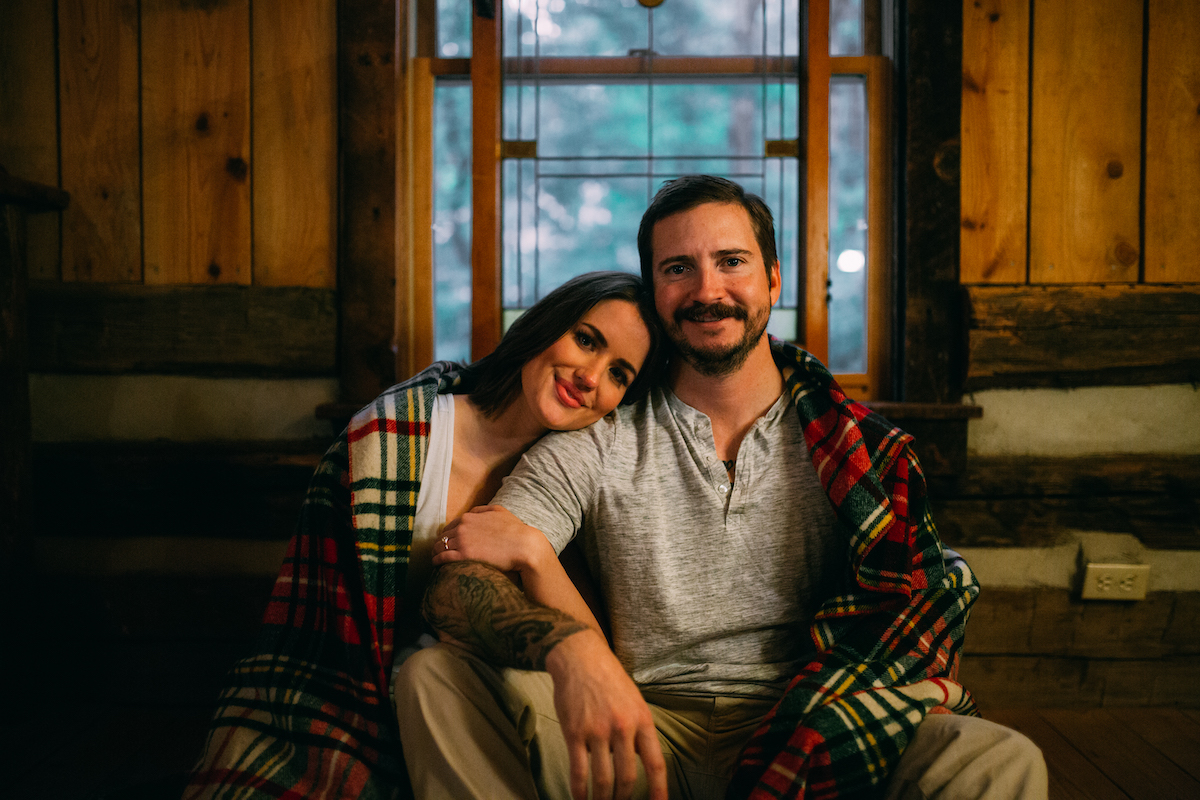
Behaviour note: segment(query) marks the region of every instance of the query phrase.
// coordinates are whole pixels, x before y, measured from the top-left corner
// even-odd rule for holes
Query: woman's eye
[[[593,345],[594,341],[590,335],[584,331],[580,330],[575,333],[576,342],[582,347],[589,350]]]
[[[627,386],[629,382],[628,376],[624,370],[620,368],[615,367],[609,370],[616,383],[621,386]]]

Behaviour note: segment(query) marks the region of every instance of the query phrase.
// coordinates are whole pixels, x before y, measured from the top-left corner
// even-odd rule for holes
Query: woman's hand
[[[523,577],[542,568],[550,560],[558,560],[553,548],[541,532],[523,523],[509,511],[501,506],[490,505],[476,507],[444,527],[442,538],[435,544],[433,562],[435,566],[454,561],[469,560],[485,562],[504,572],[520,572]]]

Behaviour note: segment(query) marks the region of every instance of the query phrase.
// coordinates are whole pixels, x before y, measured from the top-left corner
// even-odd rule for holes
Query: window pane
[[[855,76],[839,76],[832,79],[830,89],[829,245],[829,367],[836,373],[862,373],[866,371],[866,291],[868,266],[866,262],[867,244],[867,150],[866,87],[864,78]]]
[[[761,157],[764,149],[763,112],[764,88],[761,81],[746,84],[688,83],[654,84],[653,89],[653,152],[655,156],[702,155],[743,155]]]
[[[862,55],[864,51],[863,16],[862,0],[830,0],[830,56],[849,56]]]
[[[506,56],[626,56],[631,49],[646,49],[649,41],[649,23],[647,10],[635,0],[504,0],[504,52]]]
[[[461,0],[437,0],[437,56],[447,58],[464,58],[471,56],[471,28],[472,4]]]
[[[533,138],[533,131],[527,130],[531,124],[535,126],[539,157],[648,156],[649,139],[648,86],[639,83],[585,84],[544,82],[535,94],[531,109],[527,91],[522,92],[521,118],[536,116],[536,121],[523,123],[524,132]],[[516,111],[506,106],[505,118]],[[512,96],[516,96],[517,89],[511,88]]]
[[[434,221],[433,225],[435,293],[435,358],[440,360],[468,361],[470,353],[471,323],[471,275],[470,260],[471,238],[471,90],[469,84],[440,81],[436,84],[434,99]]]
[[[592,270],[615,269],[637,273],[639,269],[636,242],[637,227],[648,200],[648,182],[645,176],[617,177],[538,177],[536,161],[507,161],[504,168],[504,308],[526,308],[569,278]]]

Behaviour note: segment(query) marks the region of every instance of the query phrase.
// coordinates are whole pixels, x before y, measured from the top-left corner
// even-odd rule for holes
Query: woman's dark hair
[[[661,368],[661,333],[652,301],[640,277],[629,273],[613,271],[596,271],[577,276],[550,292],[515,320],[494,351],[467,367],[465,377],[473,378],[474,387],[470,392],[471,401],[490,418],[511,404],[521,389],[521,375],[524,365],[548,348],[573,327],[593,307],[604,300],[617,299],[634,303],[649,332],[650,347],[642,367],[626,391],[621,403],[630,404],[642,396]]]
[[[743,187],[733,181],[710,175],[686,175],[664,183],[651,202],[643,216],[638,231],[637,239],[642,277],[649,291],[653,293],[653,267],[652,234],[654,226],[660,220],[707,203],[730,203],[742,206],[748,213],[768,275],[777,259],[777,253],[772,212],[759,196],[744,191]]]

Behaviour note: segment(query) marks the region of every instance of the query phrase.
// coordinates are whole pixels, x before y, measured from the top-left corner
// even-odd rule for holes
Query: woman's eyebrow
[[[581,322],[581,324],[589,330],[593,338],[603,347],[607,347],[608,343],[606,338],[600,329],[588,322]]]

